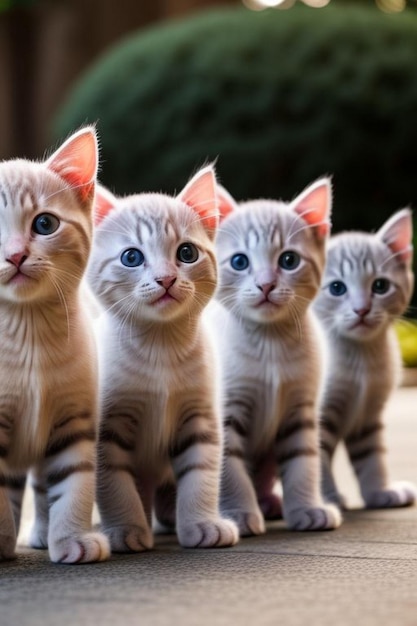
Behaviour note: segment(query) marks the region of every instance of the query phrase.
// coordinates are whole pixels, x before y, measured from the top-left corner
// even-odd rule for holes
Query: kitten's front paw
[[[328,530],[338,528],[342,522],[342,517],[339,508],[336,506],[331,504],[327,504],[320,507],[313,508],[299,509],[290,512],[286,518],[289,527],[294,530],[301,531]]]
[[[266,520],[273,520],[282,519],[282,501],[280,497],[273,493],[271,493],[265,496],[264,496],[258,500],[258,503],[263,515]]]
[[[151,530],[147,527],[143,527],[135,525],[120,525],[122,526],[108,527],[103,529],[110,542],[111,551],[120,553],[133,552],[140,552],[151,549],[153,546],[153,536]]]
[[[389,508],[404,507],[412,505],[416,502],[417,496],[417,491],[415,486],[411,483],[404,481],[394,483],[390,488],[370,493],[365,499],[366,508],[374,509],[381,508]]]
[[[231,518],[237,525],[241,537],[264,534],[266,530],[264,518],[261,512],[256,511],[248,512],[237,510],[231,510],[226,512],[227,516]]]
[[[49,547],[50,557],[53,562],[69,564],[94,562],[106,560],[110,554],[109,544],[107,539],[102,533],[93,532],[73,537],[68,537],[55,541],[51,539],[49,543]]]
[[[0,561],[16,559],[15,548],[15,537],[0,534]]]
[[[178,529],[178,538],[180,543],[183,547],[192,548],[228,547],[236,544],[239,538],[238,529],[233,521],[226,519],[219,518],[213,520],[197,522],[190,524],[181,525]]]

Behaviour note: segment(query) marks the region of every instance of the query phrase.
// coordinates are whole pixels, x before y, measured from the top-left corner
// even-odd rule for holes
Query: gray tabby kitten
[[[321,291],[315,303],[315,309],[321,320],[327,337],[329,366],[322,408],[322,444],[323,484],[326,497],[340,506],[344,505],[343,497],[339,494],[331,470],[332,457],[338,442],[343,440],[358,479],[363,499],[367,508],[394,507],[412,504],[416,498],[415,486],[405,482],[390,484],[387,475],[382,415],[385,404],[397,382],[401,364],[399,350],[392,323],[395,318],[403,314],[409,302],[413,287],[412,260],[412,222],[410,210],[405,209],[395,213],[375,235],[359,232],[343,233],[331,238],[328,249],[328,259]]]
[[[238,539],[237,528],[232,521],[221,518],[218,509],[222,446],[222,433],[217,394],[217,374],[213,351],[201,318],[202,311],[212,296],[217,282],[217,270],[213,242],[218,221],[214,170],[209,166],[197,173],[177,197],[155,194],[140,194],[118,199],[103,190],[98,195],[97,213],[102,220],[97,228],[89,275],[90,283],[104,310],[99,321],[101,413],[97,499],[103,528],[110,540],[112,550],[117,552],[138,551],[151,548],[153,541],[150,525],[153,506],[158,520],[164,527],[175,528],[181,545],[187,547],[232,546]]]
[[[0,560],[13,558],[20,518],[21,502],[28,468],[33,468],[32,479],[35,492],[36,522],[31,535],[31,546],[38,548],[48,548],[52,561],[69,563],[98,561],[109,557],[109,547],[105,536],[91,531],[91,516],[94,497],[95,437],[97,410],[97,386],[96,353],[89,321],[80,293],[80,282],[87,263],[92,236],[93,218],[92,212],[97,166],[97,143],[94,128],[85,128],[72,136],[44,163],[16,160],[0,163],[0,520]]]
[[[265,531],[264,517],[275,518],[281,515],[281,501],[273,491],[277,476],[281,476],[283,488],[283,515],[290,527],[299,530],[331,529],[340,525],[341,517],[336,507],[323,503],[320,491],[318,424],[318,391],[321,381],[321,358],[315,320],[310,305],[319,288],[325,261],[325,250],[331,206],[331,189],[329,180],[324,178],[314,183],[289,204],[271,200],[257,200],[237,205],[223,188],[218,189],[223,219],[216,243],[220,274],[216,305],[211,306],[210,314],[212,326],[222,353],[222,374],[224,399],[225,463],[221,500],[221,509],[236,521],[242,535],[259,534]]]

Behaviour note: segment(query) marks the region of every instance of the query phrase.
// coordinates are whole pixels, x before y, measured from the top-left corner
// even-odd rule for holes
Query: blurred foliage
[[[262,197],[290,199],[321,174],[332,174],[335,194],[333,221],[335,231],[347,228],[376,230],[393,211],[416,201],[417,91],[417,12],[411,9],[390,17],[372,7],[331,2],[326,9],[310,9],[301,4],[288,11],[251,12],[244,9],[216,10],[142,31],[113,48],[83,76],[60,113],[53,132],[61,138],[83,123],[97,121],[101,138],[102,182],[120,193],[144,190],[162,190],[169,193],[180,188],[197,167],[216,158],[219,179],[237,199]]]
[[[36,4],[37,0],[0,0],[0,13],[12,9],[26,7]]]
[[[395,327],[400,346],[403,362],[406,367],[417,367],[417,323],[403,320],[396,321]]]

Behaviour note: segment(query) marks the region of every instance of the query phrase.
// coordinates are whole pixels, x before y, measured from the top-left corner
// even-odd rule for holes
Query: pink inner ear
[[[413,235],[411,214],[408,209],[403,209],[395,214],[383,225],[378,234],[380,235],[382,239],[397,257],[405,262],[409,262],[411,259],[413,254],[412,239]]]
[[[232,197],[222,186],[218,184],[216,188],[220,218],[220,221],[224,220],[226,217],[236,209],[236,203]]]
[[[83,201],[87,200],[93,192],[98,162],[98,154],[96,137],[94,129],[90,128],[86,128],[73,135],[50,157],[46,163],[48,167],[66,181],[71,187],[75,188]]]
[[[109,192],[101,186],[97,185],[96,189],[94,205],[94,221],[95,225],[101,224],[101,222],[108,214],[114,207],[116,202],[116,198]]]
[[[216,184],[214,172],[210,165],[197,173],[180,193],[178,198],[185,203],[199,215],[205,228],[211,231],[215,231],[218,225],[219,215],[216,192]]]
[[[324,238],[329,234],[330,228],[330,221],[329,221],[331,205],[331,191],[330,186],[327,180],[323,180],[316,183],[310,187],[304,192],[294,201],[293,206],[294,211],[298,214],[311,226],[316,228],[316,232],[320,238]]]

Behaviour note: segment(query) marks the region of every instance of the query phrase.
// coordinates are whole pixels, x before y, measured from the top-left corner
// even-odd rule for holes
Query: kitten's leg
[[[3,560],[7,560],[15,558],[16,534],[16,530],[12,506],[7,491],[7,477],[0,472],[0,562]]]
[[[155,499],[155,515],[158,525],[156,531],[160,533],[168,533],[175,532],[176,510],[176,504],[177,492],[175,484],[169,483],[165,483],[156,490]]]
[[[177,483],[177,508],[176,525],[179,542],[184,547],[196,548],[223,547],[234,545],[238,540],[238,529],[232,520],[221,518],[218,506],[221,468],[221,439],[214,416],[197,414],[186,420],[171,451],[172,465]]]
[[[254,473],[254,483],[258,501],[260,507],[265,519],[270,520],[282,519],[282,500],[278,494],[274,493],[274,488],[277,481],[277,465],[275,451],[272,449],[255,468]]]
[[[98,457],[97,492],[97,501],[103,530],[109,539],[112,552],[138,552],[153,548],[153,538],[144,507],[137,488],[137,474],[133,458],[135,450],[135,444],[131,429],[123,428],[123,420],[116,419],[112,416],[104,420],[100,429]]]
[[[94,496],[96,451],[95,446],[95,429],[92,414],[83,414],[72,418],[68,418],[55,428],[48,443],[42,469],[42,475],[46,484],[49,510],[48,546],[52,562],[73,563],[101,561],[109,557],[109,546],[106,538],[102,533],[92,531],[91,527]]]
[[[335,450],[340,440],[339,426],[342,421],[336,409],[329,406],[323,409],[323,415],[320,424],[320,447],[321,469],[321,485],[324,498],[327,502],[334,503],[342,509],[346,508],[345,500],[338,490],[334,477],[332,469],[332,464]]]
[[[263,515],[258,504],[256,493],[245,463],[245,451],[247,435],[246,429],[242,421],[228,416],[225,422],[225,453],[224,466],[221,485],[221,509],[227,516],[232,518],[238,525],[240,536],[258,535],[265,532],[265,524]]]
[[[6,480],[8,495],[10,502],[12,507],[16,531],[18,535],[20,524],[22,504],[24,492],[26,481],[26,474],[19,474],[21,475],[8,476]]]
[[[339,509],[332,504],[325,504],[321,495],[320,482],[320,470],[318,436],[318,428],[313,404],[303,404],[294,408],[284,419],[277,436],[277,460],[280,467],[283,486],[283,508],[284,518],[291,529],[298,530],[317,530],[332,529],[338,527],[342,521]]]
[[[32,548],[39,549],[46,549],[48,546],[49,510],[49,505],[48,501],[47,488],[41,467],[37,467],[32,470],[30,477],[34,495],[35,518],[29,540],[29,544]]]
[[[412,484],[404,481],[390,484],[388,480],[385,454],[386,452],[383,435],[383,423],[379,420],[362,429],[359,433],[346,438],[346,445],[349,456],[360,484],[360,488],[363,499],[367,508],[386,508],[407,506],[415,503],[417,494],[416,487]]]
[[[10,439],[12,428],[7,418],[3,418],[0,427],[0,561],[15,558],[15,551],[17,535],[15,521],[15,516],[9,496],[8,492],[8,488],[10,477],[5,459],[6,459],[9,451]]]

